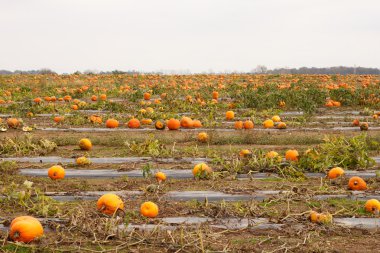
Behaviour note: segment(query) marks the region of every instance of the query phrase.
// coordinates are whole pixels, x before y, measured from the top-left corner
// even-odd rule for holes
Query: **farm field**
[[[0,206],[2,250],[13,252],[304,252],[377,252],[380,233],[380,75],[250,75],[239,74],[219,75],[86,75],[82,74],[60,75],[0,75]],[[39,220],[26,222],[17,229],[11,223],[14,218],[28,215]],[[30,223],[43,225],[43,234],[35,227],[29,228]]]

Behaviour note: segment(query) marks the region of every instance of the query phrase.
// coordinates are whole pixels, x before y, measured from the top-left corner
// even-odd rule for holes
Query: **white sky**
[[[170,70],[189,70],[193,72],[212,71],[249,71],[262,64],[270,68],[281,67],[320,67],[344,65],[349,67],[354,65],[380,68],[380,0],[374,0],[127,0],[0,0],[0,69],[23,70],[49,68],[58,72],[72,72],[76,70],[140,70],[147,71]]]

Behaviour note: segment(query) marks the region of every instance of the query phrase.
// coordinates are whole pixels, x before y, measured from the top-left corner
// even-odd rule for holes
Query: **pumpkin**
[[[199,141],[204,143],[208,141],[209,137],[207,133],[205,132],[200,132],[198,135],[198,141]]]
[[[265,157],[268,159],[272,159],[277,161],[280,162],[281,162],[282,158],[281,157],[278,153],[274,151],[269,151],[271,152],[266,153]]]
[[[144,100],[150,100],[151,96],[151,94],[147,92],[143,94]]]
[[[42,236],[44,232],[41,224],[38,220],[29,218],[31,219],[25,219],[14,222],[10,228],[9,236],[11,240],[16,241],[27,243],[28,243]]]
[[[360,126],[360,130],[363,131],[367,131],[369,127],[368,123],[364,122],[366,123],[361,123]]]
[[[181,127],[186,128],[192,128],[193,124],[193,122],[191,118],[187,117],[182,117],[181,122],[180,120]]]
[[[281,118],[277,115],[276,115],[272,117],[272,121],[275,122],[281,122]]]
[[[158,216],[159,210],[158,206],[154,203],[150,201],[143,203],[140,208],[140,212],[142,216],[150,218],[154,218]]]
[[[63,179],[65,176],[65,172],[64,168],[58,165],[56,165],[49,168],[48,172],[48,176],[53,180]]]
[[[51,102],[56,102],[57,100],[58,99],[54,96],[51,96],[50,99]]]
[[[264,128],[273,128],[274,127],[274,123],[273,120],[269,119],[268,119],[264,121],[263,124]]]
[[[286,129],[287,128],[286,123],[282,122],[279,122],[277,126],[277,129]]]
[[[152,124],[152,119],[142,119],[141,122],[142,125],[148,125]]]
[[[76,110],[80,109],[79,108],[78,105],[75,104],[71,106],[71,109]]]
[[[108,193],[103,195],[98,199],[97,204],[97,209],[103,213],[105,214],[112,215],[117,211],[120,209],[123,210],[124,208],[124,204],[121,198],[115,194],[111,193]]]
[[[217,91],[213,91],[212,96],[213,99],[217,100],[219,96],[219,93]]]
[[[91,97],[91,101],[95,101],[94,102],[98,100],[96,99],[98,99],[96,95],[92,95]]]
[[[96,124],[101,124],[102,122],[102,118],[100,116],[96,115],[91,115],[90,118],[89,117],[91,123]]]
[[[99,100],[105,101],[107,98],[106,94],[101,94],[99,98],[101,99]]]
[[[280,101],[279,103],[279,107],[285,107],[286,105],[285,101]]]
[[[79,166],[85,166],[91,164],[91,162],[87,157],[83,156],[79,157],[76,160],[76,164]]]
[[[172,118],[169,121],[168,119],[167,125],[170,131],[171,130],[178,130],[180,128],[180,124],[181,125],[179,120]]]
[[[88,138],[84,138],[79,141],[79,146],[81,150],[85,150],[88,151],[92,149],[92,143]]]
[[[289,161],[298,161],[299,154],[297,150],[290,150],[286,151],[285,155],[285,159]]]
[[[106,127],[109,128],[117,128],[119,126],[119,122],[115,119],[108,119],[106,122]]]
[[[165,173],[159,171],[159,172],[156,173],[155,176],[156,179],[159,183],[166,180],[166,178],[167,178]]]
[[[379,116],[376,114],[374,114],[373,117],[373,119],[378,119]]]
[[[254,123],[250,120],[246,120],[243,125],[244,129],[253,129],[254,127]]]
[[[7,120],[7,124],[9,128],[13,128],[15,129],[20,126],[21,122],[16,118],[8,118]]]
[[[230,120],[234,119],[234,112],[232,111],[227,111],[226,114],[226,120]]]
[[[135,129],[140,127],[140,121],[138,119],[134,118],[133,117],[130,121],[129,119],[128,126],[129,128],[133,128]]]
[[[243,129],[244,125],[245,124],[241,121],[236,121],[234,124],[234,128],[237,129]]]
[[[42,102],[42,99],[38,97],[33,100],[36,104],[38,104]]]
[[[252,155],[251,151],[247,149],[244,149],[239,152],[239,156],[242,158],[244,158],[248,157]]]
[[[365,204],[365,209],[366,211],[371,213],[376,214],[378,215],[380,211],[380,202],[376,199],[369,199],[371,200],[367,200]]]
[[[337,101],[332,101],[333,106],[338,107],[342,106],[341,105],[341,103]]]
[[[195,178],[196,177],[201,178],[205,178],[209,177],[212,173],[213,172],[211,168],[206,164],[205,163],[201,163],[196,165],[195,165],[192,172]]]
[[[157,120],[155,123],[155,128],[158,130],[164,130],[166,126],[165,124],[166,123],[160,120]]]
[[[348,183],[348,186],[350,190],[354,190],[359,191],[365,190],[367,189],[367,185],[365,181],[361,178],[356,176],[352,177],[351,177]]]
[[[352,126],[360,126],[360,121],[358,119],[354,119],[354,121],[352,121]]]
[[[202,126],[202,125],[201,121],[197,120],[193,120],[193,128],[201,128]]]
[[[338,177],[340,177],[345,174],[343,173],[345,172],[342,168],[338,167],[335,167],[333,168],[328,172],[327,177],[330,179],[334,179]]]
[[[318,213],[314,211],[313,210],[310,214],[310,218],[311,222],[315,223],[326,224],[331,223],[333,218],[331,214],[329,213]]]
[[[67,102],[71,101],[72,99],[72,97],[68,95],[67,95],[63,97],[63,100]]]
[[[58,124],[59,123],[63,122],[64,118],[63,116],[57,116],[53,118],[54,122]]]

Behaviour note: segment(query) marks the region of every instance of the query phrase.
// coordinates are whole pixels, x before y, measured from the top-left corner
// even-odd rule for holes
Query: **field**
[[[380,235],[380,202],[371,199],[380,200],[380,118],[380,76],[343,75],[245,75],[241,74],[221,75],[52,75],[0,75],[0,216],[2,221],[0,226],[1,250],[7,252],[304,252],[379,252],[378,239]],[[44,228],[44,234],[27,243],[17,242],[10,226],[15,217],[25,215],[36,217]],[[107,193],[113,193],[121,198],[123,205],[111,198],[99,207],[98,198]],[[151,209],[147,214],[141,212],[141,205],[148,201],[157,204],[158,216]],[[48,169],[58,165],[65,170],[57,169],[49,178]],[[338,167],[345,171],[343,175],[327,172]],[[351,182],[352,177],[360,177],[356,183]],[[23,232],[33,234],[36,230]]]

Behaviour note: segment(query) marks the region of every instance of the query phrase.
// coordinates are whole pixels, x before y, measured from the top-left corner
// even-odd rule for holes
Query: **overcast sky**
[[[169,70],[189,70],[193,72],[212,71],[250,71],[260,64],[270,68],[311,66],[319,67],[344,65],[349,66],[380,67],[380,0],[374,0],[126,0],[0,0],[0,69],[14,70],[18,69],[23,70],[49,68],[58,72],[72,72],[76,70],[141,70],[146,71]]]

